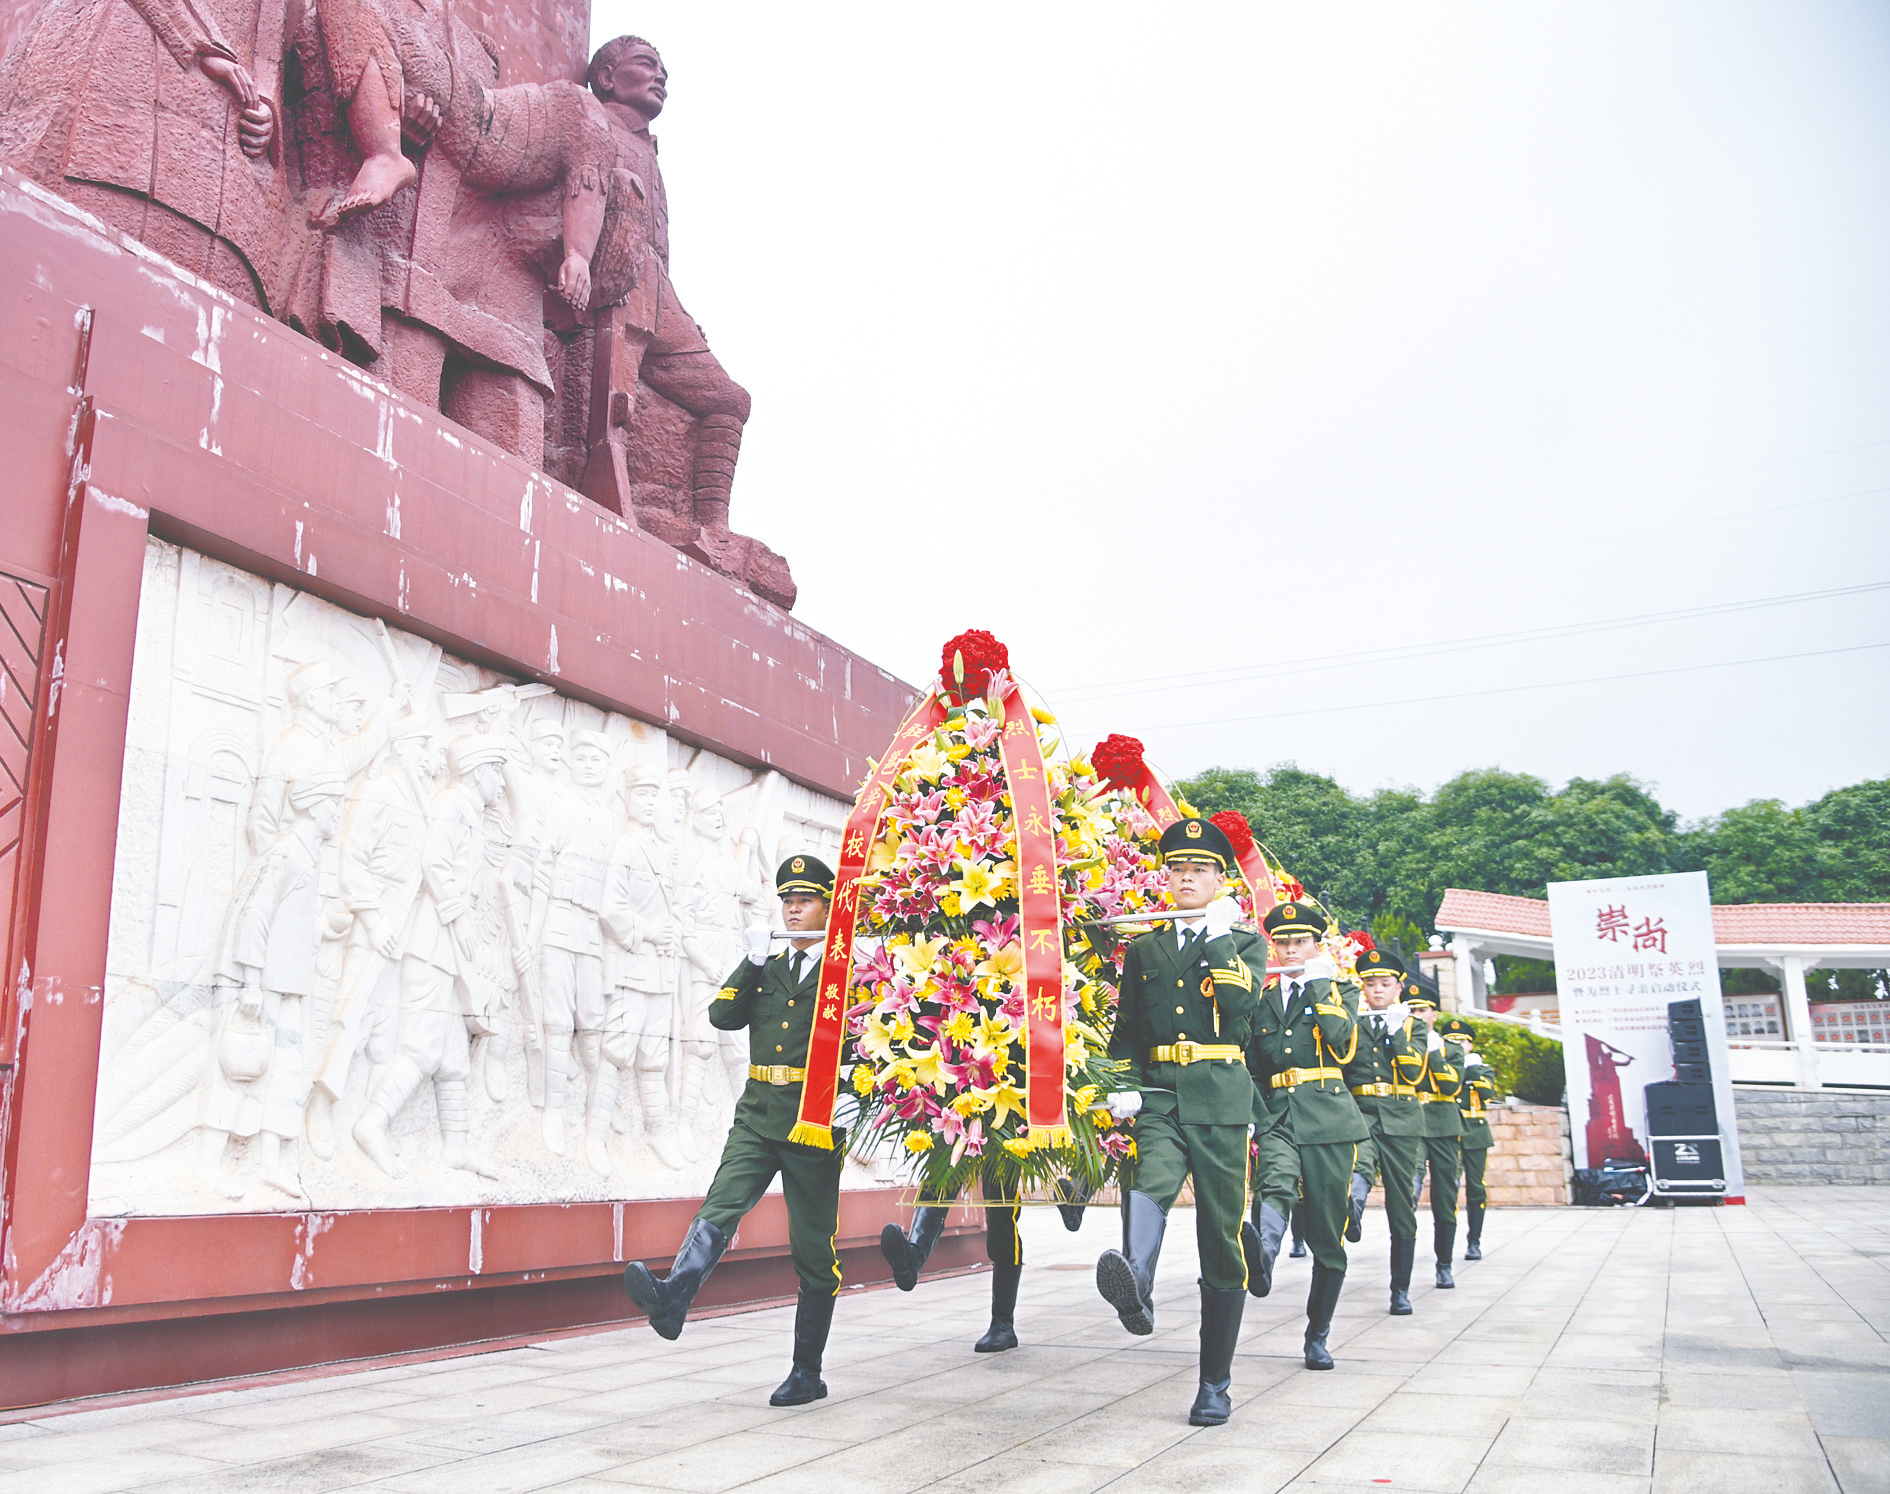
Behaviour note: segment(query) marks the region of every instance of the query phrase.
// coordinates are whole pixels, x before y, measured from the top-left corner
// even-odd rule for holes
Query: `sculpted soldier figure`
[[[603,922],[620,951],[613,962],[613,986],[587,1132],[593,1167],[608,1172],[607,1140],[620,1069],[634,1066],[645,1131],[651,1149],[667,1167],[680,1168],[684,1160],[677,1147],[667,1093],[667,1069],[673,1005],[680,975],[681,936],[668,885],[669,847],[655,834],[663,799],[663,779],[652,766],[636,766],[627,772],[625,800],[629,825],[612,850],[604,891]]]
[[[331,768],[297,777],[286,789],[288,816],[271,847],[249,867],[237,893],[219,975],[238,989],[234,1009],[225,1013],[205,1112],[199,1170],[206,1181],[233,1196],[240,1192],[221,1170],[226,1143],[231,1136],[260,1136],[259,1148],[263,1180],[286,1195],[301,1195],[294,1151],[301,1130],[308,1078],[302,1046],[305,1001],[314,988],[316,951],[324,932],[319,889],[321,848],[339,830],[345,784]]]
[[[508,761],[507,792],[512,801],[512,839],[500,873],[500,888],[524,1006],[526,1078],[529,1101],[542,1110],[545,1093],[544,1009],[536,949],[528,943],[537,861],[545,842],[560,817],[565,796],[561,779],[566,733],[559,719],[542,715],[531,720],[525,731],[527,763],[521,766]],[[503,1075],[502,1056],[495,1051],[488,1058],[499,1060],[498,1072]]]
[[[426,720],[410,717],[394,729],[391,755],[351,794],[339,837],[341,899],[352,919],[328,1039],[316,1070],[307,1119],[308,1138],[318,1158],[334,1155],[333,1107],[344,1093],[353,1057],[365,1047],[369,1062],[368,1092],[372,1094],[395,1052],[397,976],[421,893],[421,855],[428,822],[428,803],[444,768],[444,753]]]
[[[1231,1369],[1248,1282],[1240,1231],[1246,1198],[1249,1126],[1253,1115],[1253,1086],[1243,1062],[1257,1011],[1253,977],[1231,937],[1239,907],[1223,890],[1235,853],[1225,833],[1210,821],[1189,817],[1172,824],[1159,840],[1171,900],[1180,914],[1173,929],[1149,932],[1129,943],[1109,1056],[1127,1065],[1129,1087],[1109,1097],[1109,1110],[1119,1121],[1134,1118],[1135,1154],[1122,1184],[1123,1248],[1105,1252],[1096,1265],[1098,1289],[1131,1334],[1153,1333],[1153,1280],[1169,1210],[1192,1174],[1201,1272],[1200,1385],[1188,1418],[1193,1425],[1222,1425],[1231,1415]]]
[[[1337,965],[1319,944],[1328,927],[1324,912],[1311,900],[1278,903],[1261,920],[1283,974],[1270,980],[1261,999],[1248,1059],[1255,1088],[1258,1206],[1246,1243],[1258,1252],[1255,1271],[1269,1286],[1286,1218],[1296,1192],[1304,1201],[1307,1241],[1313,1256],[1303,1360],[1311,1371],[1334,1367],[1326,1340],[1346,1270],[1343,1230],[1357,1149],[1370,1133],[1346,1083],[1344,1068],[1356,1055],[1358,988],[1340,979]]]
[[[371,1160],[393,1178],[405,1175],[388,1132],[391,1122],[421,1083],[431,1079],[439,1115],[443,1165],[496,1177],[496,1167],[471,1141],[467,1083],[471,1069],[463,983],[470,978],[477,945],[466,923],[479,878],[486,872],[485,809],[502,790],[506,743],[488,735],[459,738],[448,751],[455,781],[434,798],[421,854],[421,891],[401,966],[397,1049],[353,1129],[354,1138]]]
[[[706,1074],[717,1050],[719,1034],[709,1021],[710,1007],[724,973],[739,956],[742,924],[742,875],[750,854],[746,840],[739,845],[740,864],[729,852],[726,807],[715,791],[705,788],[696,792],[692,806],[690,843],[693,850],[684,875],[684,916],[682,920],[683,992],[680,1032],[682,1071],[677,1122],[677,1141],[685,1160],[694,1161],[698,1153],[692,1129],[700,1108]],[[731,1078],[730,1094],[738,1094],[742,1085]]]
[[[266,753],[253,800],[249,830],[252,849],[261,854],[273,844],[283,816],[287,782],[322,769],[333,769],[349,783],[367,768],[387,741],[395,708],[405,708],[412,693],[406,681],[397,679],[389,695],[356,732],[344,735],[340,731],[347,680],[319,659],[302,665],[290,672],[285,685],[292,719]]]
[[[290,245],[291,192],[280,162],[279,75],[291,6],[273,0],[45,0],[17,39],[0,71],[0,160],[245,303],[271,313]]]
[[[1457,1196],[1462,1163],[1461,1140],[1463,1128],[1458,1099],[1463,1081],[1460,1056],[1436,1031],[1436,1001],[1418,983],[1407,981],[1404,999],[1420,1024],[1427,1050],[1427,1067],[1418,1087],[1425,1125],[1424,1146],[1429,1168],[1437,1288],[1454,1289],[1453,1259],[1457,1217]],[[1415,1185],[1421,1190],[1423,1177],[1421,1166]]]
[[[1375,1173],[1382,1173],[1390,1247],[1390,1315],[1409,1315],[1412,1309],[1408,1293],[1415,1256],[1417,1225],[1410,1180],[1417,1175],[1423,1153],[1424,1118],[1417,1087],[1426,1069],[1426,1051],[1422,1037],[1413,1039],[1414,1021],[1397,999],[1406,973],[1396,956],[1375,948],[1360,955],[1356,963],[1366,1009],[1360,1014],[1358,1047],[1351,1062],[1345,1065],[1346,1082],[1371,1133],[1359,1147],[1352,1179],[1352,1204],[1345,1238],[1355,1243],[1361,1239],[1364,1201]]]
[[[626,458],[629,425],[639,380],[696,419],[691,481],[693,509],[659,537],[697,552],[714,565],[728,544],[730,492],[751,397],[725,373],[695,321],[685,311],[670,280],[667,201],[650,126],[666,103],[668,75],[655,48],[640,37],[622,36],[605,43],[592,58],[587,81],[608,116],[618,178],[628,180],[647,211],[626,221],[648,225],[634,287],[598,315],[589,463],[582,484],[585,493],[626,514],[632,513]]]
[[[548,832],[535,869],[528,947],[541,950],[538,985],[544,1006],[545,1084],[542,1136],[549,1151],[563,1155],[566,1087],[574,1033],[585,1034],[580,1058],[595,1072],[606,1018],[607,991],[600,920],[605,873],[616,833],[604,787],[611,759],[610,743],[598,732],[583,729],[573,734],[570,753],[571,783],[558,820]]]
[[[803,1405],[828,1395],[820,1372],[842,1270],[833,1244],[838,1224],[838,1191],[845,1150],[844,1133],[836,1131],[831,1150],[789,1141],[801,1100],[820,979],[820,939],[790,938],[789,947],[771,956],[769,929],[757,924],[745,932],[746,953],[715,1000],[710,1019],[722,1030],[749,1029],[752,1063],[716,1176],[665,1277],[659,1280],[641,1261],[626,1265],[625,1288],[661,1338],[678,1338],[698,1290],[722,1256],[737,1225],[780,1175],[788,1215],[790,1251],[800,1281],[791,1372],[769,1399],[772,1406]],[[824,930],[833,883],[833,871],[813,856],[792,856],[779,867],[776,880],[786,931]]]

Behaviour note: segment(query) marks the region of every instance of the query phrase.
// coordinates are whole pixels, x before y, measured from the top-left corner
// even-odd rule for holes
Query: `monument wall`
[[[912,689],[759,597],[307,339],[9,173],[0,176],[0,433],[8,456],[0,538],[0,921],[8,972],[0,1010],[0,1406],[628,1318],[618,1262],[667,1256],[695,1209],[728,1113],[733,1058],[693,1033],[688,954],[638,947],[635,922],[573,883],[545,824],[584,825],[604,880],[633,862],[647,871],[636,895],[679,907],[709,965],[730,954],[732,932],[768,901],[765,872],[784,848],[827,849],[858,780],[911,705]],[[374,1014],[397,994],[413,949],[349,921],[347,887],[396,885],[369,813],[400,795],[433,806],[448,789],[464,811],[466,899],[480,914],[467,959],[466,1058],[429,1053],[387,1128],[394,1167],[379,1166],[358,1138],[379,1061]],[[608,1020],[574,1023],[561,1153],[543,1121],[546,969],[563,962],[559,908],[596,913],[594,956]],[[778,1195],[749,1216],[704,1305],[786,1297],[794,1291]],[[874,1242],[899,1193],[858,1167],[842,1200],[840,1243],[849,1284],[884,1277]],[[259,912],[289,917],[291,884],[321,937],[301,982],[253,951]],[[333,1155],[283,1133],[272,1181],[264,1151],[284,1109],[311,1103],[327,1061]],[[586,1130],[603,1068],[619,1079],[596,1156]],[[300,881],[266,853],[302,835]],[[948,1268],[976,1253],[969,1235],[940,1246]]]

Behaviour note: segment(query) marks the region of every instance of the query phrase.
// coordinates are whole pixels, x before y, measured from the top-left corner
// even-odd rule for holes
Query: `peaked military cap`
[[[1362,979],[1369,976],[1389,975],[1402,981],[1407,973],[1396,956],[1379,949],[1374,949],[1360,954],[1355,961],[1356,974]]]
[[[1438,1000],[1415,981],[1407,981],[1402,992],[1405,1005],[1436,1009]]]
[[[1440,1036],[1448,1037],[1459,1036],[1474,1039],[1475,1033],[1471,1025],[1459,1016],[1442,1016],[1434,1025],[1434,1031]]]
[[[1305,933],[1315,938],[1323,936],[1329,926],[1326,915],[1318,905],[1308,900],[1278,903],[1264,915],[1262,922],[1264,929],[1268,935]]]
[[[1224,872],[1236,862],[1233,847],[1226,834],[1209,820],[1198,817],[1187,817],[1169,827],[1161,837],[1159,846],[1164,864],[1193,862],[1213,865]]]
[[[783,897],[794,894],[810,895],[830,899],[833,891],[834,873],[825,863],[813,856],[804,854],[790,857],[782,862],[777,872],[776,882],[777,894]]]

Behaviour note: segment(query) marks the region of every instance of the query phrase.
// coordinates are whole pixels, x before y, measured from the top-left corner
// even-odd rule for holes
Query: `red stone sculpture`
[[[666,99],[667,74],[653,46],[626,36],[599,48],[585,88],[569,78],[500,85],[500,49],[449,0],[322,0],[46,0],[0,65],[0,159],[239,299],[275,315],[485,437],[784,607],[796,596],[785,560],[728,528],[729,495],[750,397],[723,370],[669,282],[666,202],[649,127]]]

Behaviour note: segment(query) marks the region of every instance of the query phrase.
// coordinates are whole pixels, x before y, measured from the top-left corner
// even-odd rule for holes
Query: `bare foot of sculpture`
[[[335,1137],[333,1125],[333,1098],[324,1090],[316,1088],[310,1100],[306,1118],[306,1132],[311,1149],[317,1158],[325,1161],[332,1159],[335,1151]]]
[[[565,257],[560,270],[557,286],[561,295],[574,310],[581,311],[587,309],[591,294],[592,282],[590,267],[586,257],[573,250]]]
[[[240,1198],[244,1190],[241,1184],[223,1167],[223,1157],[227,1140],[226,1132],[206,1130],[203,1134],[196,1172],[199,1181],[207,1188],[221,1196],[230,1199]]]
[[[565,1148],[564,1123],[562,1112],[547,1109],[542,1117],[541,1134],[545,1145],[554,1155],[563,1156]]]
[[[485,1178],[496,1179],[499,1175],[497,1165],[464,1136],[450,1136],[445,1138],[442,1155],[443,1164],[448,1168],[472,1171]]]
[[[357,1144],[370,1160],[391,1178],[400,1179],[406,1176],[406,1170],[399,1159],[387,1131],[388,1117],[378,1105],[369,1104],[353,1128],[352,1134]]]
[[[330,227],[386,203],[397,191],[417,180],[417,167],[402,154],[396,152],[391,156],[375,156],[364,161],[349,189],[332,201],[326,209],[310,217],[311,227]]]

